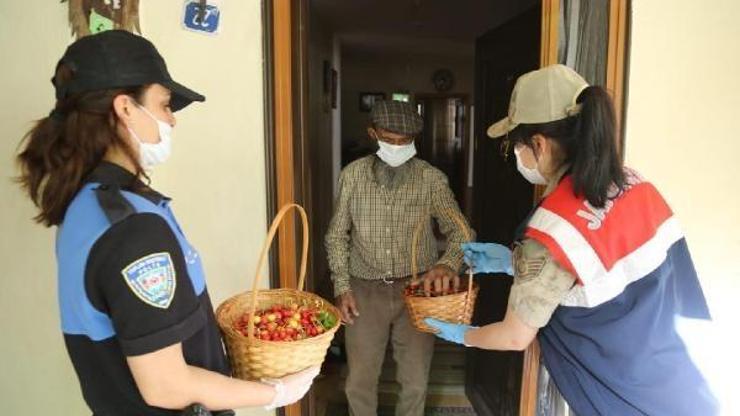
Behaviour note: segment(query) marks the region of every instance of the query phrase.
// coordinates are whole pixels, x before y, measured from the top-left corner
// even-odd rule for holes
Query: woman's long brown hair
[[[57,100],[55,108],[49,116],[37,121],[21,142],[21,150],[16,159],[20,172],[17,180],[40,211],[34,220],[47,226],[59,225],[63,220],[67,207],[82,185],[85,177],[102,161],[109,148],[120,148],[133,162],[137,169],[137,176],[143,173],[134,151],[124,138],[120,137],[117,132],[118,119],[113,108],[113,99],[120,94],[130,95],[139,103],[148,85],[135,87],[84,92]],[[75,75],[62,63],[57,69],[54,81],[57,86],[69,81]]]

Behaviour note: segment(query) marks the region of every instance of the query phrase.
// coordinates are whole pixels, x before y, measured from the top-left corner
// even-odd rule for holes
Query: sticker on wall
[[[61,0],[68,3],[68,16],[72,33],[77,39],[88,35],[114,29],[121,29],[133,32],[141,33],[139,22],[139,0]]]
[[[188,30],[212,35],[218,33],[220,29],[220,25],[221,11],[219,7],[219,1],[211,0],[186,0],[185,3],[183,21],[183,27]]]
[[[110,19],[97,13],[95,10],[91,10],[89,21],[89,29],[91,34],[99,33],[105,31],[112,30],[114,27],[114,22]]]

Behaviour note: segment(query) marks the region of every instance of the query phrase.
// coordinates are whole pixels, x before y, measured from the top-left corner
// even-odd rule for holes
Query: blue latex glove
[[[512,259],[512,254],[510,249],[504,245],[493,243],[464,243],[461,245],[464,255],[464,260],[467,265],[472,268],[474,273],[504,273],[513,276]]]
[[[472,326],[461,324],[455,324],[431,318],[425,318],[424,321],[427,325],[438,331],[434,334],[445,340],[455,343],[467,346],[464,340],[465,333],[471,329],[478,328]]]

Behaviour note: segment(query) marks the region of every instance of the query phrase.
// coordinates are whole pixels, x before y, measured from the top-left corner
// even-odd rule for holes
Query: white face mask
[[[525,166],[522,162],[520,154],[521,152],[518,147],[515,146],[514,151],[516,157],[517,167],[518,171],[522,174],[523,177],[531,183],[537,185],[546,185],[547,181],[542,175],[537,168],[529,168]]]
[[[130,128],[128,130],[139,143],[139,162],[144,170],[150,170],[155,166],[163,163],[168,159],[171,154],[172,140],[172,133],[173,127],[169,124],[158,119],[145,108],[142,106],[137,106],[158,124],[159,138],[159,143],[147,143],[141,140],[139,136]]]
[[[379,149],[376,154],[377,154],[379,158],[392,167],[397,167],[402,165],[416,155],[416,150],[414,142],[404,145],[394,145],[378,140]]]

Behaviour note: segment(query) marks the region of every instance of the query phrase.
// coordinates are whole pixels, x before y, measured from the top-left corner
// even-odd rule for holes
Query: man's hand
[[[436,265],[428,271],[420,278],[423,283],[424,291],[427,296],[431,294],[433,289],[434,293],[441,294],[447,294],[450,290],[451,286],[455,293],[458,289],[460,284],[459,276],[449,267],[445,265]]]
[[[352,292],[351,291],[347,291],[336,298],[336,307],[340,310],[341,316],[342,321],[350,325],[354,323],[354,319],[352,318],[359,316],[359,312],[357,308],[356,302]]]

